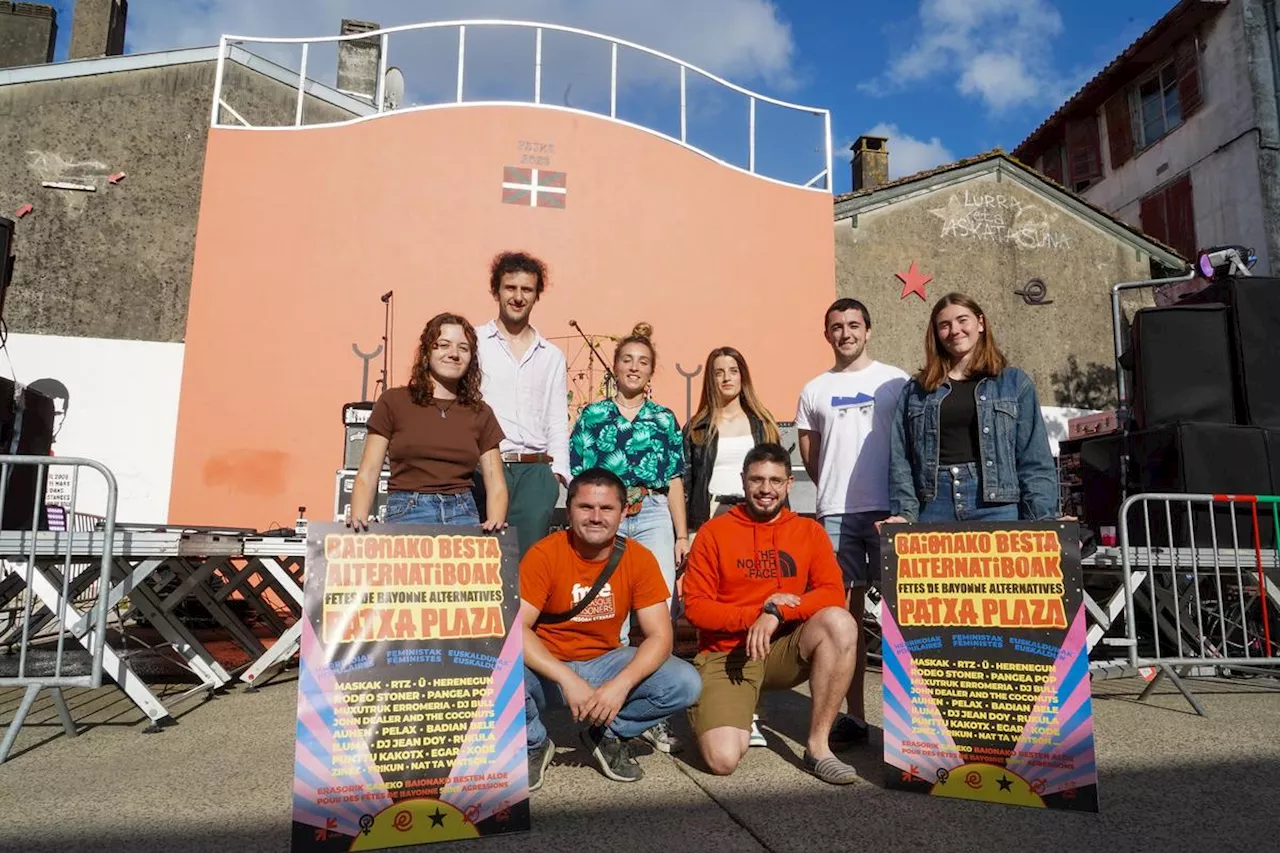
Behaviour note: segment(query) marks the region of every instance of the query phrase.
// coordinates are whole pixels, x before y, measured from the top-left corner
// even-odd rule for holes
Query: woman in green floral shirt
[[[675,574],[689,547],[682,476],[685,468],[681,431],[673,411],[648,399],[645,392],[653,373],[656,354],[650,338],[652,327],[642,322],[615,349],[613,368],[618,388],[613,398],[589,404],[580,414],[570,438],[571,473],[575,476],[588,468],[603,467],[618,475],[628,487],[628,504],[618,533],[641,543],[655,555],[670,591],[675,590]],[[630,624],[623,627],[625,637]]]
[[[618,475],[627,487],[628,501],[618,533],[645,546],[655,555],[669,591],[674,596],[677,565],[682,563],[689,547],[683,480],[684,466],[682,434],[674,412],[649,400],[645,392],[653,373],[657,354],[650,339],[653,327],[641,322],[616,346],[613,365],[617,388],[615,397],[588,405],[580,414],[570,438],[570,468],[574,477],[589,468],[602,467]],[[640,736],[658,750],[668,754],[682,750],[682,744],[663,720]],[[621,641],[627,644],[630,631],[629,614],[621,629]]]

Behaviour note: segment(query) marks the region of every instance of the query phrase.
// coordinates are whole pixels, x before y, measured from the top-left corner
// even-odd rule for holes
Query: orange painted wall
[[[341,406],[360,397],[361,362],[351,349],[375,350],[383,328],[382,292],[395,289],[393,385],[404,383],[424,321],[442,309],[463,313],[479,326],[496,313],[487,289],[487,263],[498,250],[523,248],[550,265],[550,285],[533,316],[541,333],[563,345],[573,366],[587,363],[567,321],[574,318],[587,333],[624,335],[638,319],[653,323],[659,358],[654,397],[685,417],[685,382],[675,364],[692,370],[715,345],[731,344],[744,351],[768,406],[782,419],[791,419],[801,384],[828,365],[829,351],[821,337],[821,312],[834,297],[831,197],[746,175],[644,131],[599,118],[546,108],[474,106],[401,113],[351,125],[291,131],[212,130],[208,146],[188,321],[169,520],[174,524],[290,525],[300,504],[314,520],[331,515],[343,440]],[[568,173],[565,210],[502,204],[503,167],[521,166],[522,141],[554,145],[547,168]],[[370,388],[381,365],[380,357],[371,364]]]

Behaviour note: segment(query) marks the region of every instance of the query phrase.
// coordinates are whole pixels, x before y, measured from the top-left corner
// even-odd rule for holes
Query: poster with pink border
[[[313,523],[309,526],[296,738],[292,847],[294,851],[374,850],[528,830],[529,819],[522,646],[518,615],[517,547],[514,534],[483,534],[479,529],[426,525],[376,525],[367,533],[356,533],[342,525]]]
[[[887,525],[882,530],[882,589],[884,752],[888,787],[940,796],[1035,807],[1097,812],[1098,800],[1089,671],[1077,525],[1071,522],[1026,522]]]

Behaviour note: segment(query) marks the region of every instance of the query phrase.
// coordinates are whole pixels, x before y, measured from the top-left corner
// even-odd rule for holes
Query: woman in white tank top
[[[741,353],[732,347],[719,347],[708,355],[703,373],[703,384],[699,408],[683,431],[687,466],[684,474],[688,525],[691,532],[717,513],[725,511],[743,498],[741,475],[745,455],[758,444],[779,441],[777,422],[756,396],[747,365]]]

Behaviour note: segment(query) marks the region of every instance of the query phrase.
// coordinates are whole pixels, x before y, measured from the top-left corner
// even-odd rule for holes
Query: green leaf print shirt
[[[618,475],[627,487],[642,486],[652,489],[665,489],[673,478],[682,476],[685,467],[682,438],[675,414],[669,409],[647,399],[631,422],[627,421],[612,399],[592,403],[583,410],[576,423],[570,438],[571,475],[576,476],[588,468],[602,467]]]

